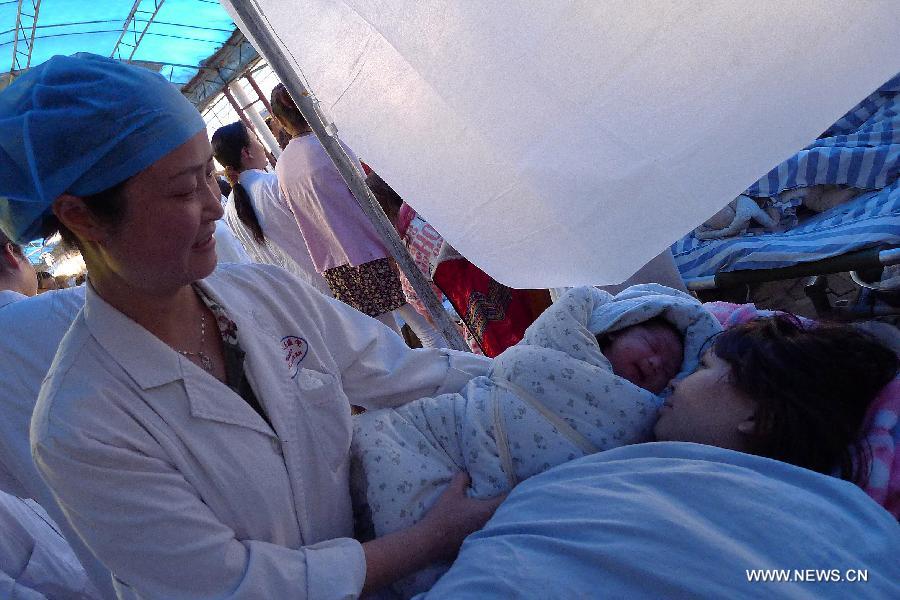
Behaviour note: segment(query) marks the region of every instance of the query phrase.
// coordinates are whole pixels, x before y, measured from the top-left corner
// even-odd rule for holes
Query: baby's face
[[[630,326],[611,335],[611,341],[602,352],[610,362],[614,373],[630,382],[655,394],[660,394],[679,371],[683,362],[683,344],[678,335],[668,326],[656,323]]]

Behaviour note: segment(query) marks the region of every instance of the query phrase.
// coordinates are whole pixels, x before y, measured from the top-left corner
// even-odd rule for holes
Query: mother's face
[[[124,218],[109,234],[98,249],[105,263],[105,271],[132,287],[152,291],[160,291],[177,288],[209,275],[216,266],[215,239],[215,221],[222,217],[223,211],[217,195],[213,195],[210,183],[213,176],[212,152],[205,130],[130,179],[122,191],[126,205]]]
[[[748,435],[754,431],[753,415],[756,409],[755,402],[731,383],[731,366],[709,349],[704,356],[697,371],[674,384],[674,391],[661,408],[654,432],[658,441],[682,441],[699,443],[743,451],[748,449]]]

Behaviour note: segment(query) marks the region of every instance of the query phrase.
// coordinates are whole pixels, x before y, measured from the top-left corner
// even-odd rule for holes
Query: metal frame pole
[[[772,269],[742,270],[718,273],[714,275],[685,279],[686,286],[691,291],[711,290],[718,288],[811,276],[847,272],[900,264],[900,248],[882,250],[875,247],[819,260]]]
[[[27,43],[28,49],[27,58],[25,68],[26,70],[30,68],[30,64],[32,56],[36,31],[41,0],[37,0],[36,2],[32,1],[33,13],[33,17],[31,31],[29,38],[29,42]]]
[[[441,331],[451,348],[459,350],[469,350],[457,328],[436,297],[430,283],[421,273],[372,193],[364,181],[360,165],[354,164],[339,143],[334,125],[326,123],[310,93],[290,65],[280,47],[269,33],[255,3],[243,0],[233,0],[232,6],[258,45],[257,49],[267,60],[293,99],[302,114],[338,169],[363,211],[371,222],[427,309],[436,325]]]
[[[17,58],[17,53],[19,34],[21,27],[22,6],[23,0],[18,0],[15,29],[14,34],[12,56],[10,71],[10,73],[16,72]]]
[[[281,149],[272,133],[269,129],[261,115],[243,89],[240,85],[239,80],[235,80],[227,86],[235,99],[242,107],[250,121],[254,123],[254,128],[259,136],[268,148],[267,154],[277,159],[281,153]],[[274,166],[276,161],[270,159],[270,163]]]
[[[245,126],[250,131],[255,131],[255,128],[249,117],[246,114],[243,108],[233,95],[229,84],[222,89],[223,94],[231,105]],[[266,154],[270,164],[275,165],[277,159],[266,149]]]
[[[244,77],[248,82],[268,112],[271,114],[272,110],[269,101],[262,92],[249,70],[244,74]]]
[[[143,0],[135,0],[135,1],[123,25],[123,29],[110,54],[111,58],[121,58],[120,46],[123,45],[123,39],[128,32],[130,26],[134,23],[136,15]],[[124,44],[130,47],[131,51],[126,61],[131,62],[137,50],[147,31],[157,15],[165,0],[153,0],[154,4],[154,9],[150,16],[147,20],[139,36],[137,36],[137,30],[134,31],[135,37],[134,45]],[[118,57],[115,56],[119,53]]]
[[[31,7],[31,15],[22,11],[25,0],[18,0],[16,11],[16,23],[14,28],[12,59],[8,77],[7,86],[16,77],[29,69],[32,56],[41,0],[28,0]],[[27,25],[23,21],[23,16],[31,18],[30,33],[26,34]],[[25,53],[19,50],[20,42],[26,47]],[[24,57],[21,61],[20,56]]]

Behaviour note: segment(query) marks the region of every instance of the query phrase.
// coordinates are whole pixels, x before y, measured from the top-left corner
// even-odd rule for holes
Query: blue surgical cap
[[[39,237],[42,223],[54,200],[64,192],[84,197],[109,189],[143,170],[205,129],[205,124],[195,107],[165,77],[146,69],[96,55],[81,53],[69,57],[56,56],[22,75],[0,94],[0,228],[13,240],[24,243]]]

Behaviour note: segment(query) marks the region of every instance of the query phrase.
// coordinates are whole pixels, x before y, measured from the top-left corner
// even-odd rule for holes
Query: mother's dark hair
[[[753,453],[831,475],[838,467],[843,478],[863,483],[868,475],[868,460],[854,460],[854,455],[868,456],[868,449],[859,447],[858,441],[868,407],[880,390],[896,375],[899,362],[895,353],[878,342],[871,336],[848,325],[818,324],[805,328],[797,318],[790,315],[777,315],[736,326],[720,334],[713,342],[713,353],[732,367],[731,383],[756,402],[755,432],[750,441]]]

